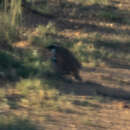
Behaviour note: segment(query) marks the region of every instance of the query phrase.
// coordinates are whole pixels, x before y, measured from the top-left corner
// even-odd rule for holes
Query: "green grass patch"
[[[84,39],[80,39],[79,41],[74,44],[73,45],[72,50],[77,57],[81,62],[92,63],[93,63],[94,66],[102,64],[101,63],[103,58],[106,57],[107,53],[106,52],[103,48],[97,49],[94,44],[95,43],[91,41],[90,40],[87,44],[85,39]]]
[[[22,101],[18,103],[23,106],[30,107],[30,105],[33,109],[33,107],[41,110],[42,109],[47,110],[45,109],[49,110],[53,110],[56,111],[60,109],[62,109],[63,106],[69,102],[66,97],[65,95],[61,94],[61,92],[59,90],[55,89],[54,85],[50,86],[50,83],[47,82],[51,82],[53,81],[43,81],[45,80],[41,81],[40,79],[25,79],[27,80],[22,80],[16,84],[16,88],[19,92],[20,94],[24,96],[25,97],[20,100]]]
[[[30,35],[28,36],[28,40],[31,44],[32,43],[33,46],[43,48],[48,45],[54,43],[52,42],[56,42],[55,41],[53,37],[53,35],[56,35],[57,31],[54,23],[50,22],[45,26],[41,25],[38,25],[35,29],[35,35]]]
[[[11,53],[3,51],[1,51],[0,54],[0,63],[1,61],[0,67],[0,71],[2,74],[3,78],[8,78],[6,79],[13,80],[21,78],[19,77],[27,78],[27,77],[32,75],[37,73],[35,72],[37,71],[36,68],[33,67],[33,65],[29,65],[24,63],[24,62],[19,59],[14,55]]]
[[[37,130],[37,126],[32,122],[29,120],[25,118],[23,118],[23,119],[16,116],[11,115],[7,116],[1,115],[0,118],[0,129],[3,130]]]
[[[10,22],[9,16],[6,14],[1,14],[0,17],[0,31],[1,29],[0,34],[0,44],[4,43],[5,44],[6,44],[18,41],[20,39],[20,35],[18,30],[16,26],[12,26]]]

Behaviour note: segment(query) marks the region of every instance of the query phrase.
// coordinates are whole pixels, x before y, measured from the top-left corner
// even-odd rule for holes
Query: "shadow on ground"
[[[90,81],[85,81],[81,82],[69,80],[65,78],[66,79],[58,79],[58,76],[57,78],[52,76],[51,79],[50,79],[50,75],[49,78],[49,79],[55,82],[57,83],[55,84],[53,84],[55,88],[59,90],[62,93],[69,94],[73,94],[79,96],[95,96],[100,95],[105,97],[109,97],[113,99],[114,100],[122,100],[120,99],[130,100],[130,91],[126,91],[122,88],[111,88],[108,86],[104,86],[98,83]],[[92,71],[94,70],[90,70],[88,71]],[[60,83],[59,85],[57,84]]]
[[[101,40],[97,40],[95,43],[95,45],[97,48],[101,48],[104,47],[106,49],[110,49],[114,51],[126,53],[130,53],[130,43],[128,42],[122,42],[117,40],[113,41],[115,40],[104,40],[106,41]]]
[[[106,21],[123,25],[125,24],[125,25],[129,24],[125,21],[125,15],[123,14],[128,14],[130,13],[126,10],[121,10],[115,7],[116,6],[94,4],[92,5],[88,5],[84,6],[83,4],[77,4],[73,2],[69,2],[65,0],[61,5],[57,6],[56,7],[55,3],[50,6],[54,6],[54,10],[53,10],[51,15],[55,17],[51,18],[48,18],[46,14],[46,16],[43,15],[43,16],[37,13],[29,11],[30,10],[25,11],[25,15],[24,20],[26,26],[27,24],[27,27],[31,26],[34,27],[38,25],[38,24],[42,24],[44,25],[51,21],[56,23],[57,27],[63,30],[64,29],[68,29],[68,28],[73,30],[77,29],[86,28],[86,31],[92,31],[92,30],[109,33],[116,33],[119,31],[108,28],[104,28],[96,26],[92,24],[88,24],[87,22],[89,21],[106,22]],[[74,21],[76,22],[70,22],[70,19]],[[84,25],[82,22],[82,21],[86,21]],[[130,30],[125,30],[129,32],[130,34]],[[79,23],[78,21],[79,19]],[[48,3],[49,5],[49,2]]]
[[[125,60],[113,59],[105,59],[105,61],[107,64],[109,66],[113,68],[127,69],[129,69],[130,71],[130,62],[126,62]]]

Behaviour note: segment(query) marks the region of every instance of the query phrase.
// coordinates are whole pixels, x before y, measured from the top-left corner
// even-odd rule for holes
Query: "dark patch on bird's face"
[[[48,50],[56,50],[57,46],[58,45],[50,45],[46,47]]]
[[[47,48],[50,52],[51,50],[51,52],[54,56],[56,53],[57,46],[55,45],[51,45],[45,48]]]

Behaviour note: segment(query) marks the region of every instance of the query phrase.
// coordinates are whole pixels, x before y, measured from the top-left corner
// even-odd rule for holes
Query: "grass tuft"
[[[3,130],[37,130],[37,129],[36,125],[27,119],[25,118],[21,119],[23,118],[19,118],[15,116],[10,115],[8,116],[1,116],[0,119],[0,129]]]

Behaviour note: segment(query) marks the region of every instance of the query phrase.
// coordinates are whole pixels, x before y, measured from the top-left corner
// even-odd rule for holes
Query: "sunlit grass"
[[[40,47],[41,48],[42,47],[43,48],[49,44],[51,44],[56,40],[50,35],[55,35],[57,32],[57,30],[54,23],[50,22],[45,26],[41,25],[39,25],[36,27],[34,32],[32,32],[34,33],[28,36],[28,41],[33,45],[36,47]]]
[[[10,23],[10,21],[9,17],[6,13],[1,15],[0,16],[0,31],[1,29],[0,34],[0,41],[1,39],[0,43],[2,44],[3,41],[5,44],[11,44],[11,43],[19,40],[20,38],[19,32],[16,26],[12,26]]]
[[[109,4],[109,0],[77,0],[73,1],[75,0],[70,0],[70,1],[80,4],[87,5],[94,4],[107,5]]]
[[[66,96],[60,93],[58,89],[53,88],[53,86],[50,86],[51,85],[47,83],[50,82],[51,82],[52,85],[54,81],[49,81],[47,82],[43,80],[44,81],[42,81],[38,79],[28,79],[26,80],[22,80],[16,84],[16,89],[18,90],[19,94],[23,95],[26,98],[21,99],[21,102],[19,102],[20,105],[28,107],[35,107],[33,108],[37,107],[38,109],[57,110],[61,108],[62,110],[62,107],[66,105],[68,102]]]
[[[21,23],[22,17],[22,0],[16,1],[18,0],[14,0],[10,2],[10,14],[11,20],[11,24],[14,25]]]
[[[85,62],[91,64],[92,66],[101,65],[103,62],[103,58],[107,56],[107,53],[104,48],[97,49],[92,41],[92,44],[91,42],[89,43],[85,43],[85,42],[84,38],[83,40],[78,41],[80,42],[75,43],[73,47],[72,46],[72,50],[81,62]]]

